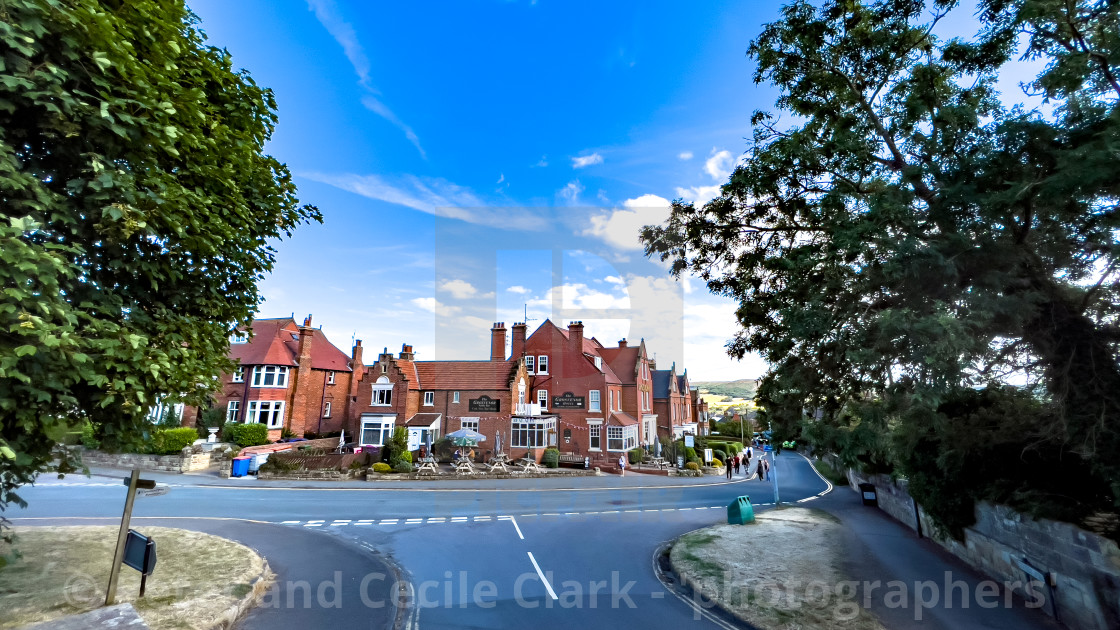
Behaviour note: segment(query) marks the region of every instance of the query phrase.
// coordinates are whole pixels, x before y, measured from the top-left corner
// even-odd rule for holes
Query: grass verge
[[[672,545],[670,559],[674,569],[704,600],[712,599],[730,613],[763,630],[883,630],[876,619],[860,605],[854,585],[841,573],[841,525],[832,515],[816,510],[790,507],[771,510],[757,515],[755,522],[747,525],[718,525],[684,535]]]
[[[128,567],[122,567],[117,592],[117,603],[130,602],[153,630],[190,629],[207,629],[229,620],[229,610],[254,591],[258,578],[271,579],[264,559],[248,547],[226,539],[198,532],[162,527],[133,528],[156,540],[157,566],[147,580],[145,598],[138,598],[140,573]],[[92,610],[103,604],[118,528],[111,526],[82,526],[78,527],[17,527],[15,548],[22,556],[0,571],[0,629],[13,628]]]

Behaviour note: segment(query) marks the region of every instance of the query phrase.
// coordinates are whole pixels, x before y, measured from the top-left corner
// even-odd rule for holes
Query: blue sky
[[[709,295],[700,283],[672,281],[662,266],[644,259],[637,244],[637,227],[663,219],[666,200],[681,197],[702,202],[714,196],[745,147],[750,112],[773,102],[774,94],[753,84],[746,47],[763,22],[776,17],[772,3],[608,3],[471,1],[438,3],[346,2],[342,0],[189,0],[212,44],[229,49],[236,65],[276,93],[280,121],[268,151],[290,166],[304,201],[321,207],[325,224],[306,226],[278,246],[277,270],[263,283],[262,317],[311,314],[340,348],[359,337],[369,353],[412,343],[422,359],[487,358],[491,321],[520,322],[527,309],[531,327],[549,317],[560,323],[579,318],[605,344],[644,337],[662,368],[675,361],[697,379],[758,377],[766,367],[756,356],[739,363],[726,357],[723,346],[735,331],[732,302]]]

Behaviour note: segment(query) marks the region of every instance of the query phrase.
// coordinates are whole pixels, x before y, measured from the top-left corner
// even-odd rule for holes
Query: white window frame
[[[376,415],[362,414],[358,438],[362,446],[384,446],[385,442],[391,438],[395,427],[395,415]],[[377,441],[365,441],[367,428],[377,432]]]
[[[259,365],[253,367],[252,380],[252,386],[256,388],[286,388],[288,379],[289,370],[288,366],[272,365]],[[266,382],[271,379],[272,383]]]
[[[453,391],[453,398],[452,402],[455,403],[460,403],[460,393],[459,391],[455,391],[454,393]]]
[[[460,429],[468,429],[477,432],[479,431],[479,417],[460,417]]]
[[[255,400],[249,401],[247,412],[245,418],[245,423],[263,423],[270,429],[278,429],[283,427],[285,406],[285,401],[275,401]]]
[[[600,390],[589,390],[588,395],[588,410],[597,412],[601,411],[601,394]]]
[[[335,384],[335,371],[331,370],[333,371],[328,371],[327,376],[327,384],[331,385]]]
[[[230,345],[236,345],[248,343],[248,334],[244,331],[234,331],[229,337]]]
[[[541,407],[542,411],[547,411],[548,407],[548,390],[544,389],[537,389],[537,397],[538,403]]]
[[[607,426],[607,452],[625,452],[637,447],[637,425],[632,426]]]
[[[239,365],[235,369],[232,375],[232,383],[244,383],[245,370],[244,366]]]
[[[331,401],[327,401],[324,403],[323,418],[331,418],[331,411],[332,403]]]
[[[532,355],[526,355],[525,358],[525,362],[526,370],[527,374],[531,375],[535,374],[535,357]]]
[[[554,436],[555,424],[555,419],[550,418],[537,420],[519,418],[511,422],[510,443],[511,448],[547,448]]]
[[[434,406],[434,391],[425,391],[423,394],[423,406]]]
[[[601,421],[588,421],[589,433],[589,443],[588,450],[593,451],[602,451],[602,442]]]
[[[391,406],[393,394],[394,385],[388,381],[387,377],[382,376],[378,378],[372,387],[372,391],[371,406]]]
[[[240,404],[241,400],[230,400],[227,404],[227,409],[226,422],[239,422],[240,413],[241,411]]]
[[[549,372],[549,355],[540,355],[537,357],[536,372],[538,374],[547,375]]]

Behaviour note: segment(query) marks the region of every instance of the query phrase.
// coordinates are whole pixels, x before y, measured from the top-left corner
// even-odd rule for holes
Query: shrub
[[[198,438],[197,431],[190,427],[181,427],[177,428],[156,428],[151,435],[150,451],[155,454],[177,454],[184,448],[191,445]]]
[[[721,461],[725,461],[729,459],[725,451],[717,449],[713,449],[713,458]]]
[[[691,461],[700,459],[697,456],[696,450],[692,447],[686,447],[684,450],[684,454],[687,461]]]
[[[716,458],[714,458],[711,464],[712,467],[717,467],[715,468],[723,467],[723,463],[720,459]]]
[[[225,426],[223,434],[223,441],[234,443],[241,447],[261,445],[268,443],[268,428],[264,424],[258,423],[230,423]]]
[[[630,464],[636,464],[640,463],[644,461],[645,454],[645,450],[641,448],[633,448],[628,453],[628,459]]]
[[[294,433],[286,427],[281,429],[280,438],[283,440],[296,437]]]
[[[410,462],[402,460],[398,460],[396,464],[392,468],[393,471],[397,473],[412,473],[413,468]]]
[[[559,468],[559,450],[554,448],[549,448],[544,451],[542,458],[542,464],[549,468]]]
[[[309,431],[303,434],[303,437],[308,440],[331,438],[337,438],[341,437],[341,431],[328,432],[320,433]]]
[[[382,474],[389,473],[392,469],[392,467],[385,463],[381,462],[377,462],[372,467],[374,472]]]
[[[694,471],[699,471],[700,467],[699,463],[695,461],[690,461],[686,463],[686,469]]]
[[[97,449],[100,445],[100,440],[95,435],[95,427],[91,422],[87,421],[83,425],[80,437],[81,444],[89,449]]]
[[[209,436],[209,428],[214,427],[219,428],[219,436],[226,422],[226,409],[217,407],[213,407],[200,412],[196,424],[196,428],[200,439],[207,439]]]

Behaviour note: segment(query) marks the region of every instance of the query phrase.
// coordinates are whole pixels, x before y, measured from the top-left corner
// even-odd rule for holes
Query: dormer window
[[[240,344],[244,344],[248,342],[248,335],[243,331],[235,331],[229,336],[229,341],[231,345]]]
[[[596,356],[592,358],[596,367],[596,368],[602,371],[602,358],[598,356]]]

